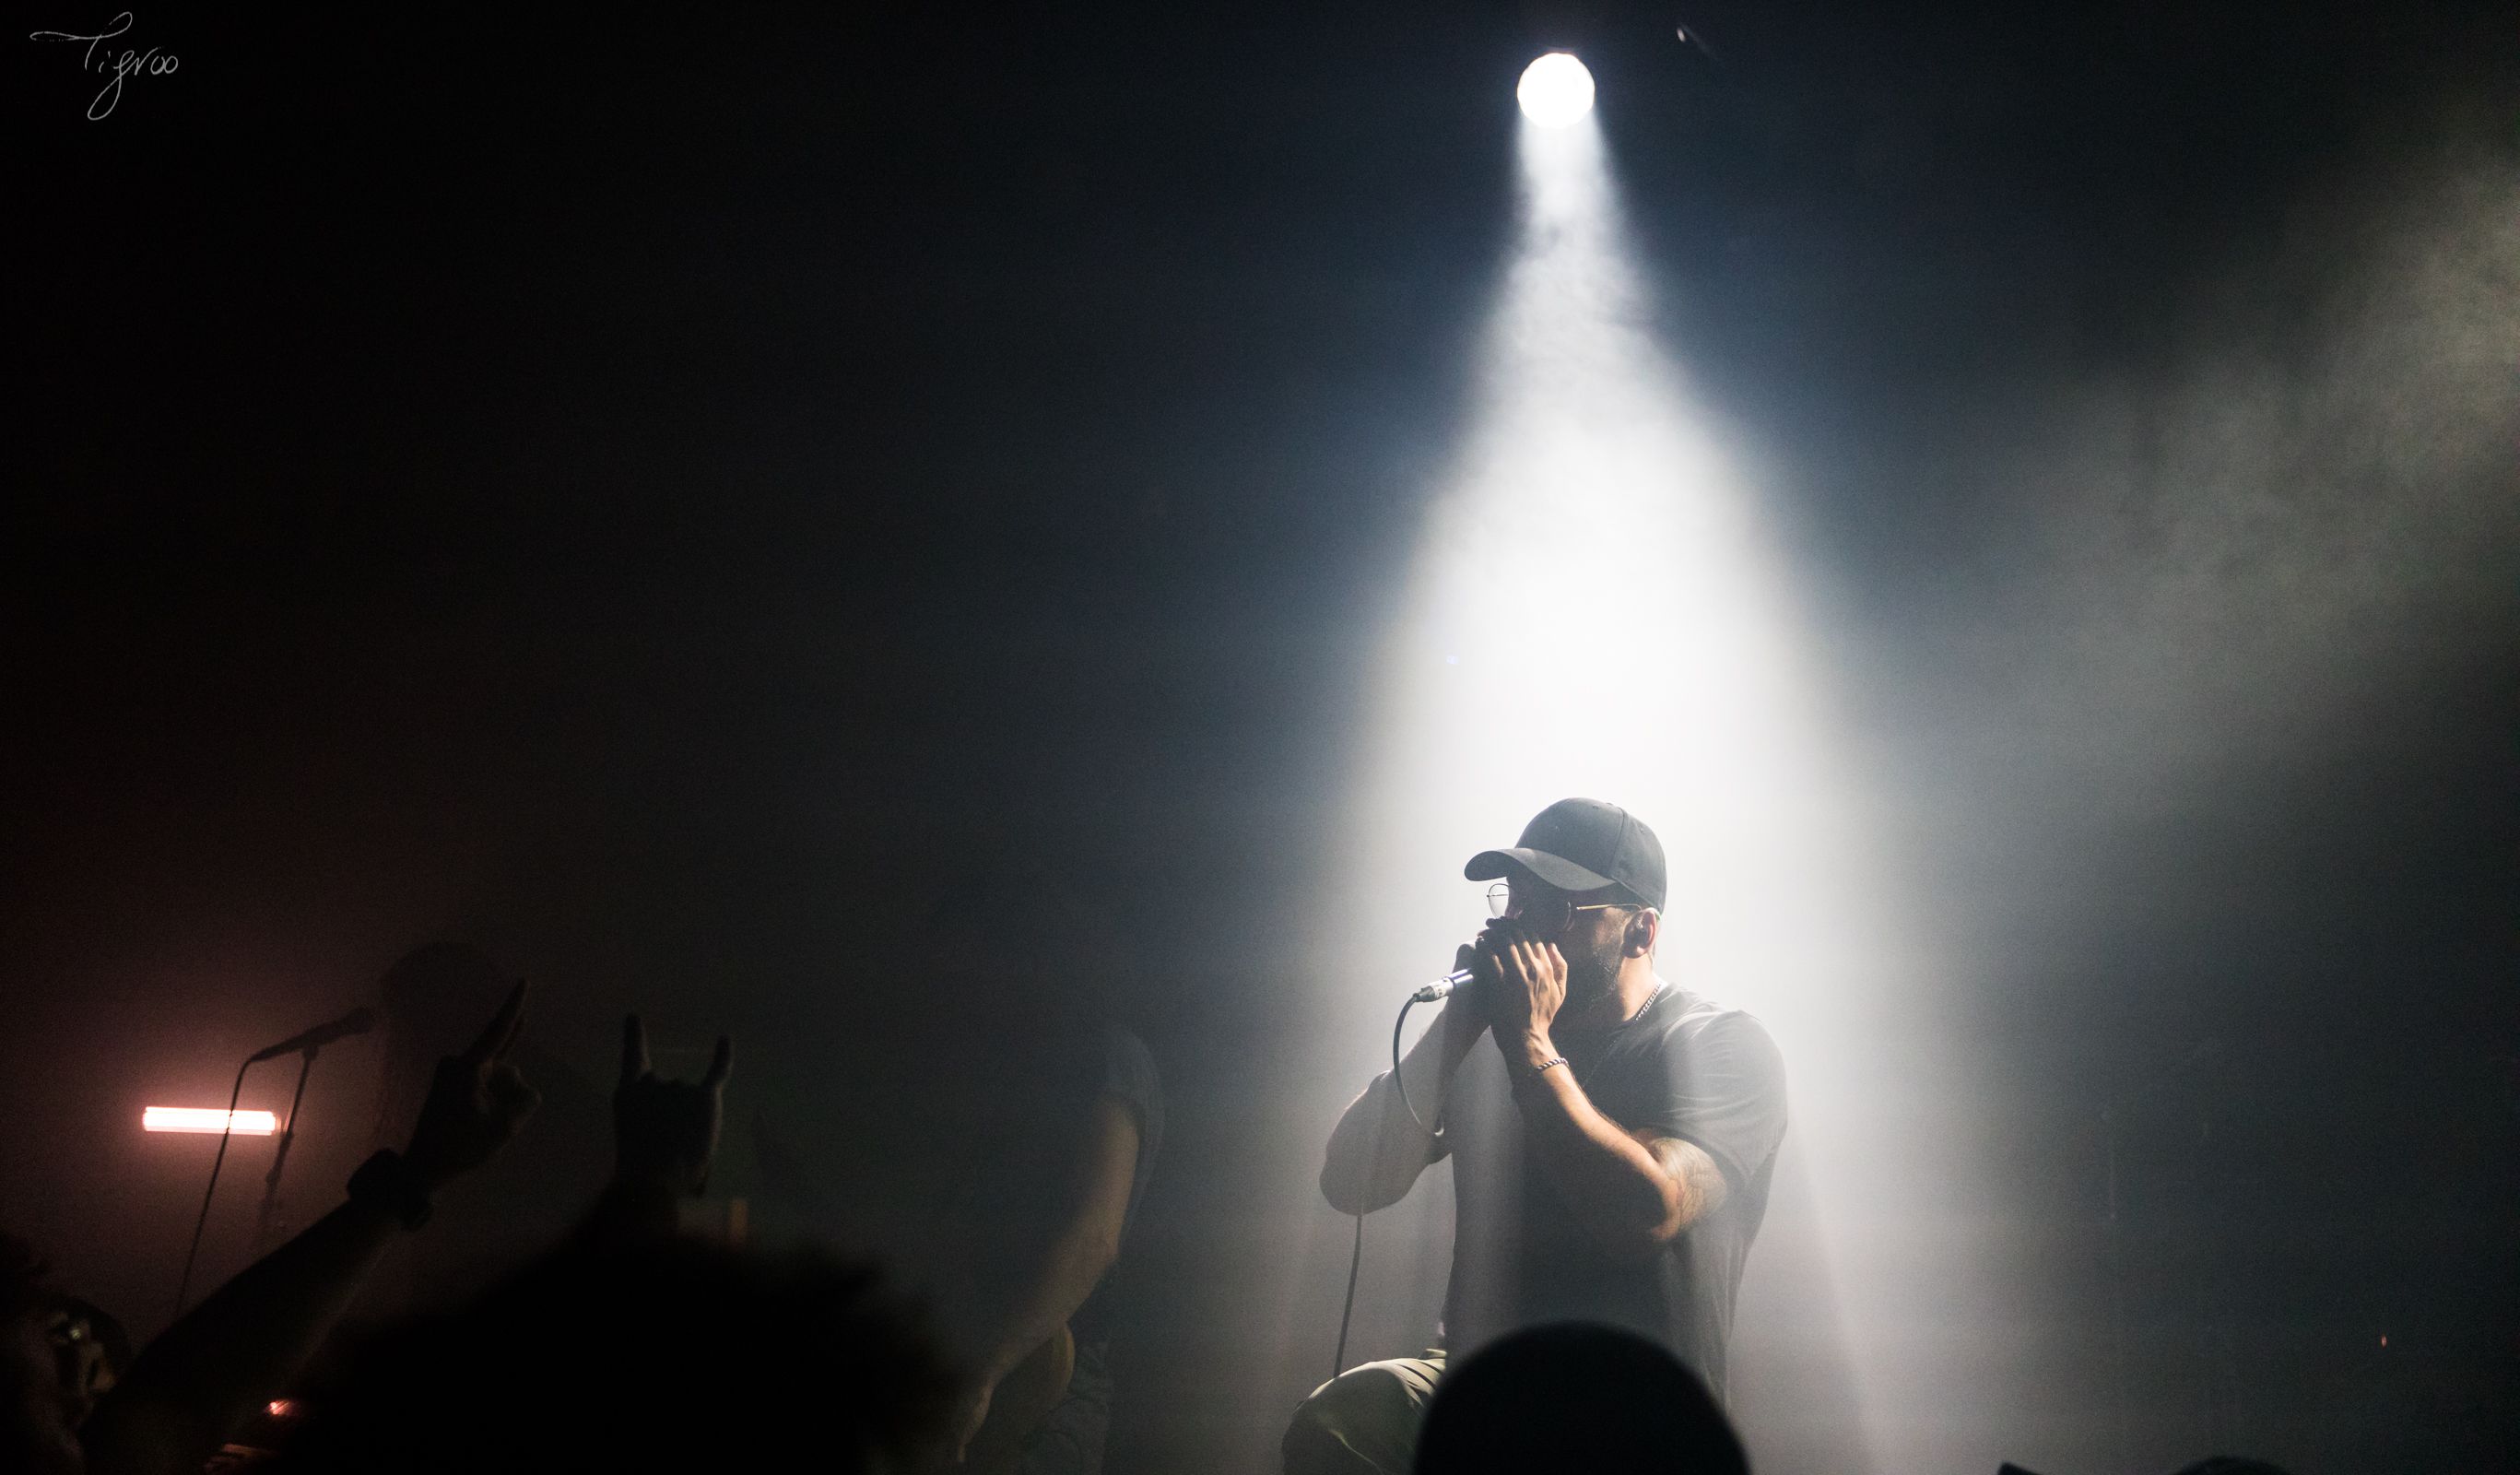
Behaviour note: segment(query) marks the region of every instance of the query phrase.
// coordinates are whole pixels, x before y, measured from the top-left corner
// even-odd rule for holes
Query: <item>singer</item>
[[[1741,1270],[1762,1219],[1786,1116],[1782,1059],[1757,1020],[1657,976],[1654,958],[1667,894],[1664,853],[1653,831],[1622,808],[1576,797],[1551,805],[1525,827],[1516,846],[1472,856],[1464,876],[1490,881],[1493,917],[1455,961],[1472,974],[1401,1064],[1410,1100],[1436,1130],[1419,1129],[1383,1073],[1347,1107],[1331,1135],[1320,1184],[1334,1208],[1357,1215],[1398,1202],[1429,1164],[1454,1159],[1456,1237],[1439,1344],[1421,1357],[1365,1363],[1323,1384],[1298,1408],[1282,1447],[1288,1475],[1410,1470],[1420,1416],[1447,1363],[1520,1327],[1566,1319],[1621,1324],[1659,1341],[1723,1396],[1726,1347]]]

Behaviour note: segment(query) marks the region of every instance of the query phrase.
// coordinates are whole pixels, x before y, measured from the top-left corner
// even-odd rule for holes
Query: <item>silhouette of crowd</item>
[[[620,1076],[612,1089],[613,1173],[569,1231],[524,1266],[454,1309],[410,1317],[367,1342],[309,1396],[301,1372],[398,1239],[427,1233],[437,1190],[491,1161],[529,1124],[541,1097],[511,1058],[525,1024],[527,990],[518,983],[468,1046],[438,1061],[403,1146],[369,1159],[331,1213],[234,1277],[136,1353],[113,1317],[53,1282],[37,1247],[0,1232],[0,1471],[44,1475],[175,1475],[254,1465],[276,1472],[761,1470],[800,1463],[836,1473],[942,1470],[979,1463],[968,1426],[972,1373],[947,1354],[923,1311],[877,1267],[815,1251],[761,1252],[680,1229],[682,1206],[703,1191],[718,1145],[733,1050],[724,1038],[699,1080],[668,1080],[652,1070],[640,1017],[624,1020]],[[1739,1475],[1751,1466],[1721,1407],[1689,1369],[1646,1337],[1605,1325],[1532,1326],[1494,1342],[1447,1376],[1428,1406],[1413,1461],[1420,1475],[1491,1475],[1557,1469]],[[2224,1459],[2193,1470],[2263,1475],[2272,1467]],[[1299,1420],[1287,1443],[1321,1436]]]

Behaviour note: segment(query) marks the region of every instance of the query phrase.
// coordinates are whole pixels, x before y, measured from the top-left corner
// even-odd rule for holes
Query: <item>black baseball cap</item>
[[[1646,906],[1660,911],[1666,901],[1666,866],[1662,846],[1650,828],[1620,807],[1590,798],[1568,798],[1550,805],[1526,825],[1514,848],[1483,851],[1472,857],[1463,870],[1467,879],[1484,880],[1508,876],[1518,869],[1560,890],[1581,893],[1616,884]]]

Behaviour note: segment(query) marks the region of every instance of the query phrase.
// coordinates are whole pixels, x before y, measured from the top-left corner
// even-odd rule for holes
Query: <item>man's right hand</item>
[[[1466,987],[1450,998],[1442,1017],[1457,1040],[1464,1034],[1472,1041],[1489,1026],[1487,1002],[1501,982],[1500,964],[1494,956],[1481,950],[1474,940],[1461,945],[1456,952],[1455,971],[1469,971],[1473,979]]]

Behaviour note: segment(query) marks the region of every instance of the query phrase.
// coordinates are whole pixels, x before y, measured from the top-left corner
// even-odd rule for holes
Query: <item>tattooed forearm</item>
[[[1680,1223],[1683,1229],[1721,1207],[1728,1195],[1728,1186],[1719,1167],[1703,1149],[1678,1138],[1657,1138],[1649,1145],[1656,1159],[1679,1183],[1681,1190]]]

